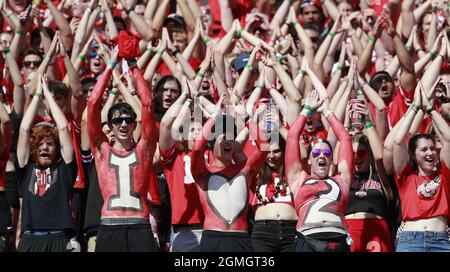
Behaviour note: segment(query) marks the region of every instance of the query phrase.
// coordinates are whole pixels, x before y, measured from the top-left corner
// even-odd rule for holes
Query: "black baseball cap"
[[[172,23],[176,26],[181,27],[184,29],[188,28],[187,27],[186,23],[183,17],[175,13],[173,13],[169,15],[164,19],[163,26],[166,27],[170,24]]]

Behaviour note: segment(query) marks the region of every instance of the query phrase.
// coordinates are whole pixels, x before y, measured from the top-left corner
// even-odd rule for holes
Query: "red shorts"
[[[392,252],[393,250],[392,239],[390,233],[388,224],[385,219],[345,219],[345,224],[347,228],[353,242],[351,246],[351,252]]]

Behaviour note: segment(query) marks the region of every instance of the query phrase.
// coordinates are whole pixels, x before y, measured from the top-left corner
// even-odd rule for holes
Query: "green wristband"
[[[308,105],[309,104],[304,104],[303,108],[309,110],[309,111],[313,111],[313,110],[312,106]]]
[[[407,45],[404,47],[408,50],[411,50],[413,48],[411,47],[413,46]]]
[[[148,48],[145,50],[151,54],[153,52],[153,48],[149,47],[151,48]]]
[[[304,75],[305,73],[306,75],[306,72],[303,68],[302,70],[301,68],[300,73]]]
[[[33,1],[32,3],[34,7],[36,7],[40,6],[41,2],[40,4],[40,1]]]
[[[258,88],[262,88],[265,86],[261,83],[259,83],[255,86]]]
[[[345,78],[344,81],[345,82],[348,84],[349,82],[349,78]]]
[[[49,57],[48,55],[44,57],[45,62],[46,61],[50,61],[51,60],[50,55]]]
[[[239,30],[238,30],[236,34],[238,38],[240,38],[243,30],[241,29]]]
[[[163,50],[161,49],[159,50],[158,51],[158,55],[161,56],[163,55]]]
[[[337,65],[336,71],[337,70],[338,70],[342,71],[343,67],[342,65]]]
[[[300,112],[303,113],[308,117],[311,117],[312,113],[312,111],[305,108]]]
[[[372,42],[375,43],[376,41],[377,40],[373,37],[369,37],[368,40],[368,42]]]
[[[84,59],[85,61],[85,56],[83,55],[79,55],[78,58],[83,61]]]
[[[335,34],[331,31],[330,30],[327,34],[327,36],[334,37]]]
[[[277,52],[276,57],[277,61],[281,62],[282,61],[284,60],[284,56],[282,54],[278,53]]]
[[[436,52],[432,51],[429,52],[430,57],[434,58],[436,56]]]
[[[114,69],[117,63],[113,60],[109,60],[108,64],[113,68],[111,69]]]
[[[211,39],[208,37],[206,38],[205,38],[203,42],[204,42],[205,45],[209,45],[207,44],[209,43]]]
[[[205,75],[204,73],[198,72],[197,75],[199,78],[203,79]]]
[[[252,69],[252,65],[249,63],[247,63],[244,68],[251,69]]]
[[[375,127],[374,126],[372,122],[369,122],[365,124],[365,128],[367,129]]]
[[[112,88],[110,94],[114,95],[115,97],[117,94],[117,90],[118,92],[117,88]]]
[[[293,21],[293,26],[295,27],[300,24],[296,21],[294,23]]]
[[[22,35],[23,33],[24,32],[18,30],[14,32],[18,35]]]
[[[34,96],[39,98],[43,95],[42,94],[37,92],[33,94],[35,95]]]
[[[416,104],[413,104],[412,107],[413,110],[415,110],[415,112],[419,112],[418,111],[420,108],[420,106]]]
[[[5,55],[11,52],[11,50],[7,47],[5,48],[4,48],[3,52]]]

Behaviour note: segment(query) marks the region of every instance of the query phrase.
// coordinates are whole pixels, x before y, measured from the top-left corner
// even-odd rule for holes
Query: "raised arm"
[[[105,70],[96,84],[88,100],[88,133],[90,141],[91,149],[93,152],[100,151],[101,144],[108,141],[106,137],[102,131],[101,108],[100,106],[103,94],[108,84],[117,59],[118,51],[119,50],[115,49],[110,61],[107,66]]]
[[[44,0],[48,7],[61,34],[62,41],[64,42],[65,47],[69,52],[72,48],[73,42],[73,35],[69,24],[67,20],[64,16],[62,12],[54,5],[52,1],[48,0]]]
[[[49,90],[46,82],[45,82],[43,78],[41,83],[43,91],[43,95],[50,109],[50,111],[57,126],[59,138],[61,149],[61,155],[66,164],[68,164],[73,161],[74,157],[74,149],[72,141],[72,136],[70,130],[69,125],[65,116],[62,110],[58,105],[55,100],[52,93]]]
[[[3,52],[7,68],[8,66],[10,76],[11,76],[14,85],[13,96],[13,102],[14,100],[13,106],[15,111],[19,117],[22,117],[24,109],[25,97],[24,85],[19,68],[16,61],[10,52],[8,48],[5,48]]]
[[[0,150],[1,154],[5,154],[5,150],[8,154],[9,153],[12,141],[12,129],[9,115],[7,112],[5,107],[3,103],[1,103],[0,108],[0,138]]]

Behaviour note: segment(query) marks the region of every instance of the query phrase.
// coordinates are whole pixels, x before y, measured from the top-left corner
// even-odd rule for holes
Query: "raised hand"
[[[305,104],[310,106],[314,112],[315,111],[318,110],[322,105],[324,102],[324,100],[320,98],[319,94],[317,90],[313,89],[308,95],[305,100]]]

